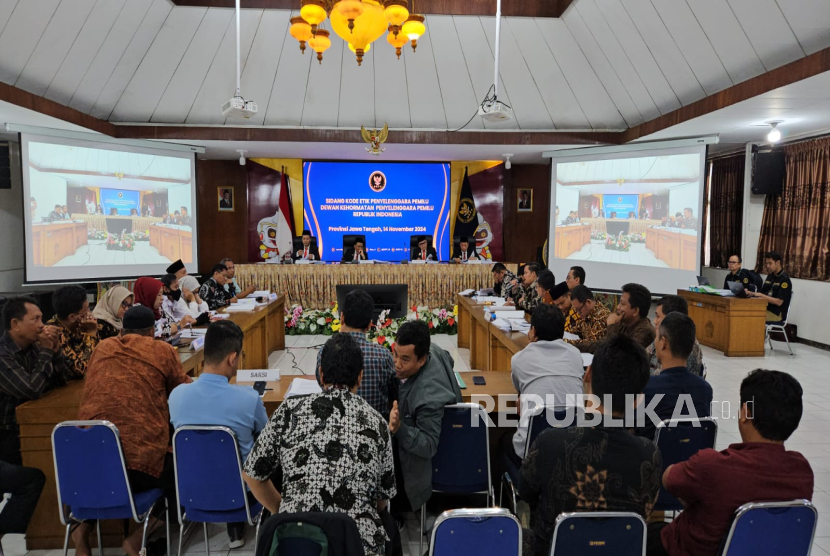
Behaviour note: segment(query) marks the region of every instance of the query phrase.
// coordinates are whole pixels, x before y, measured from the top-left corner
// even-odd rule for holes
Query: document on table
[[[584,367],[586,368],[592,364],[593,356],[593,354],[587,353],[582,353],[581,356],[582,356],[583,366]]]
[[[286,399],[293,396],[312,394],[322,392],[321,388],[315,379],[310,379],[294,378],[285,395]]]
[[[189,328],[184,328],[181,332],[181,338],[195,338],[206,335],[207,328],[197,328],[193,329]]]
[[[268,298],[270,295],[270,291],[266,290],[259,290],[252,293],[252,294],[245,298],[246,299],[250,298],[255,300],[256,298],[261,297]]]
[[[234,312],[250,312],[254,310],[257,306],[256,302],[252,303],[238,303],[230,305],[225,308],[225,311],[229,313]]]
[[[565,332],[563,338],[563,339],[567,340],[576,341],[580,340],[580,337],[577,335],[569,332]]]
[[[475,293],[475,290],[471,289],[467,289],[458,293],[460,294],[458,295],[465,296],[469,296]]]

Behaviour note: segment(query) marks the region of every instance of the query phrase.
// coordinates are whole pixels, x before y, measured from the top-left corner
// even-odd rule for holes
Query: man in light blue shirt
[[[197,380],[184,388],[176,387],[169,396],[170,419],[175,428],[190,425],[206,425],[225,426],[233,430],[239,445],[241,459],[243,463],[253,447],[255,438],[269,421],[264,406],[257,392],[249,387],[229,384],[229,379],[236,375],[243,344],[243,333],[238,325],[228,320],[211,323],[205,336],[204,359],[204,370]],[[231,549],[244,546],[244,523],[227,523]]]

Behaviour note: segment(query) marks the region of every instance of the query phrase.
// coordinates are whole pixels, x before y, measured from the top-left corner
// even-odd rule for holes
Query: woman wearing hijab
[[[133,304],[134,296],[128,289],[122,286],[114,286],[105,291],[94,308],[93,315],[97,320],[98,324],[98,335],[101,340],[120,335],[122,328],[122,319],[124,314]]]
[[[169,336],[178,332],[178,326],[162,315],[161,308],[164,296],[163,285],[161,281],[157,279],[148,277],[141,277],[136,282],[134,286],[135,304],[145,306],[152,310],[156,321],[156,336]]]
[[[186,275],[179,278],[179,283],[182,295],[187,305],[189,313],[195,318],[204,313],[209,311],[208,304],[201,299],[198,294],[200,287],[198,280],[194,276]]]

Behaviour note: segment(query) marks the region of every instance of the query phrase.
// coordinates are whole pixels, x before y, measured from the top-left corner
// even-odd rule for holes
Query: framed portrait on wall
[[[517,212],[532,212],[533,200],[533,189],[518,189],[518,197]]]
[[[223,212],[234,212],[235,208],[234,205],[235,201],[234,196],[234,187],[218,187],[218,211]]]

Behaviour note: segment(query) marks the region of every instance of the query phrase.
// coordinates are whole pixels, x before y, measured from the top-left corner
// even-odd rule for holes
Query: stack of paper
[[[575,341],[580,340],[580,337],[577,335],[569,332],[565,332],[564,335],[563,339],[568,340]]]
[[[256,302],[252,303],[238,303],[230,305],[225,308],[225,311],[229,313],[232,312],[250,312],[254,310],[257,306]]]
[[[459,291],[459,295],[464,296],[470,296],[470,295],[475,293],[475,290],[471,289],[467,289],[460,292]]]
[[[266,290],[257,290],[247,297],[246,299],[249,298],[255,299],[259,297],[268,298],[270,294],[270,291]]]
[[[285,395],[286,399],[293,396],[312,394],[323,392],[316,380],[310,379],[294,378]]]
[[[497,317],[503,319],[517,319],[524,320],[525,313],[521,310],[517,310],[513,307],[504,308],[502,307],[488,307],[488,309],[495,309],[498,313]]]

